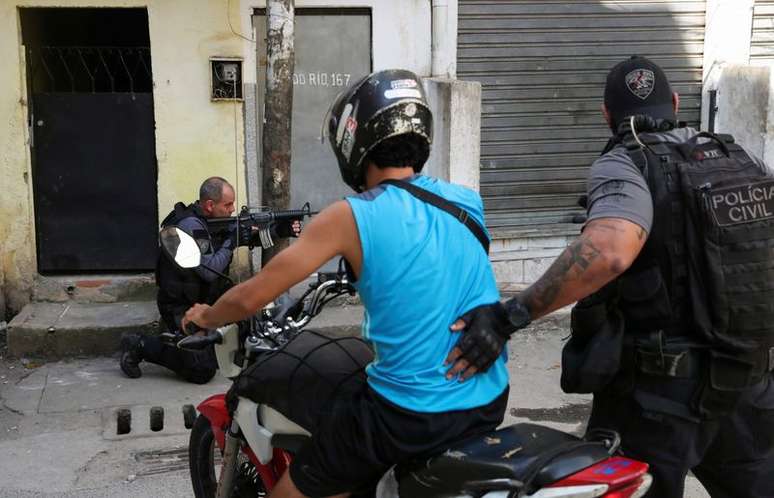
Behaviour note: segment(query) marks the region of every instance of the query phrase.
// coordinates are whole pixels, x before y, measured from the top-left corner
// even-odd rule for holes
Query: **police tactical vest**
[[[159,251],[156,269],[156,281],[159,288],[157,299],[160,310],[163,314],[168,311],[172,313],[179,312],[181,308],[186,308],[195,303],[201,303],[212,304],[228,288],[228,284],[219,279],[211,283],[206,282],[192,270],[179,268],[163,251]],[[182,220],[192,216],[196,216],[206,223],[206,219],[200,212],[197,205],[193,204],[187,206],[178,201],[171,213],[161,222],[161,227],[176,225]],[[222,241],[213,240],[206,230],[191,234],[198,242],[203,253],[214,252],[222,245]],[[210,240],[214,247],[209,247]]]
[[[756,371],[766,370],[768,358],[764,353],[774,344],[774,179],[755,162],[730,136],[699,133],[689,141],[679,144],[665,143],[656,135],[640,134],[641,146],[630,137],[624,140],[629,155],[647,180],[653,200],[654,214],[653,227],[644,248],[630,269],[618,279],[619,305],[625,317],[627,331],[640,332],[662,331],[668,335],[686,337],[736,358],[745,358],[754,363]],[[707,142],[699,143],[699,138],[708,138]]]

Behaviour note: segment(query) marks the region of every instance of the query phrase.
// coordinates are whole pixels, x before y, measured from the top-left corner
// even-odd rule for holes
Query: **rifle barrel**
[[[258,225],[262,225],[277,221],[284,221],[296,219],[302,219],[319,213],[313,212],[307,207],[295,210],[279,210],[275,211],[243,212],[239,215],[234,217],[224,217],[208,218],[207,224],[211,231],[216,231],[232,229],[235,223],[243,223],[249,220]]]

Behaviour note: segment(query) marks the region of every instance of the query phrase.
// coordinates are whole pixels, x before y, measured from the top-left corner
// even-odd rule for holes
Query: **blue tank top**
[[[348,198],[358,228],[363,256],[361,272],[356,287],[366,310],[361,334],[374,347],[375,359],[366,369],[369,385],[379,394],[399,406],[418,412],[441,412],[479,407],[493,401],[507,387],[506,350],[487,372],[477,374],[463,383],[457,379],[447,380],[444,360],[460,337],[448,329],[456,318],[479,305],[497,302],[499,296],[490,262],[479,242],[467,228],[451,215],[414,197],[403,189],[388,185],[381,185],[362,194]],[[441,196],[466,210],[484,227],[481,197],[474,191],[429,177],[417,175],[409,179],[413,184]]]

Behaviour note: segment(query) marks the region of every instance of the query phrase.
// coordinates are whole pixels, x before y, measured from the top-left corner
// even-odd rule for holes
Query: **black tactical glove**
[[[499,302],[475,308],[460,318],[467,324],[456,346],[461,350],[461,356],[457,361],[464,359],[471,365],[476,367],[478,371],[483,372],[487,371],[497,359],[501,353],[504,346],[512,333],[529,325],[531,321],[528,308],[514,298],[503,304]]]
[[[230,244],[229,249],[234,250],[238,248],[240,244],[240,234],[239,230],[234,230],[234,231],[230,233],[230,237],[229,240]]]
[[[236,249],[239,245],[240,237],[240,228],[238,223],[234,223],[234,225],[228,229],[223,239],[223,243],[221,247],[225,247],[232,250]]]

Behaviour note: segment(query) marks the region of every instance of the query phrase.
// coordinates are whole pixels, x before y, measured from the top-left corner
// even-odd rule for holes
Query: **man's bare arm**
[[[344,255],[352,265],[355,272],[359,273],[362,257],[359,238],[351,208],[347,202],[341,201],[326,208],[310,222],[296,242],[278,254],[257,274],[226,292],[213,306],[196,305],[187,312],[183,325],[191,321],[204,328],[212,328],[243,319],[253,314],[295,284],[301,281],[320,267],[324,263],[338,255]]]
[[[647,237],[646,231],[635,223],[619,218],[599,218],[588,223],[580,236],[563,251],[545,273],[534,283],[518,296],[518,300],[527,306],[533,320],[587,296],[599,289],[629,268],[641,250]]]

